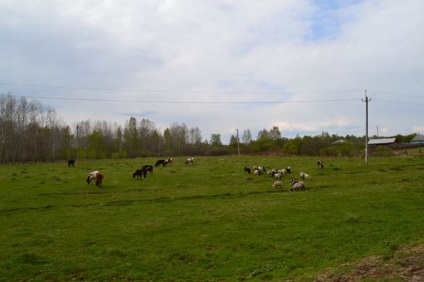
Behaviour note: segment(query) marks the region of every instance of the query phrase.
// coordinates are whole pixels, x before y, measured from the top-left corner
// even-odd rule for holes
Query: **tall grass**
[[[369,165],[356,158],[324,158],[325,169],[319,169],[314,158],[286,157],[198,157],[196,165],[185,165],[183,158],[177,158],[171,166],[155,168],[153,175],[146,180],[133,179],[131,174],[144,164],[154,164],[156,159],[81,161],[71,168],[65,163],[0,165],[0,250],[0,281],[85,280],[203,281],[222,280],[312,280],[320,270],[375,254],[388,256],[401,245],[422,240],[424,233],[424,190],[422,176],[424,160],[421,156],[410,156],[370,159]],[[246,174],[242,168],[255,165],[263,165],[269,168],[292,167],[292,174],[285,177],[282,190],[272,188],[273,179],[266,175],[258,176]],[[307,191],[289,193],[290,178],[297,178],[300,170],[310,173],[311,179],[306,181]],[[89,171],[97,169],[105,175],[102,189],[85,183]]]

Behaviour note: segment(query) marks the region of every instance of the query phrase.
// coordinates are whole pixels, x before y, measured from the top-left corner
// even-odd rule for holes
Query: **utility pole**
[[[366,103],[366,128],[365,145],[365,162],[367,165],[368,161],[368,102],[372,100],[371,99],[367,97],[367,90],[365,90],[365,101],[363,98],[362,101]]]
[[[77,131],[77,136],[76,140],[77,154],[77,163],[79,158],[78,152],[79,148],[79,129],[78,122],[76,127]]]
[[[239,134],[238,129],[236,129],[237,135],[237,144],[238,152],[238,156],[240,156],[240,153],[239,142],[240,144],[239,139]]]

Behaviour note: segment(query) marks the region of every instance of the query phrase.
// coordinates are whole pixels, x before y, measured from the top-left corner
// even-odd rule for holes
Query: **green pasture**
[[[263,156],[197,157],[195,165],[186,165],[183,158],[174,158],[173,165],[155,168],[153,175],[144,180],[132,178],[132,173],[143,165],[156,163],[154,158],[123,160],[80,161],[74,167],[68,167],[66,162],[0,165],[0,281],[114,281],[118,280],[159,281],[237,281],[244,280],[263,281],[313,281],[320,272],[330,269],[335,272],[346,271],[338,266],[372,255],[389,256],[402,245],[422,243],[424,236],[424,156],[411,154],[384,158],[370,158],[367,165],[361,158],[324,158],[324,169],[318,168],[316,158]],[[272,189],[273,179],[266,175],[256,176],[245,173],[243,167],[257,165],[278,169],[290,166],[293,172],[284,178],[283,189]],[[305,180],[307,191],[289,192],[289,180],[299,177],[300,170],[310,174],[312,179]],[[102,189],[84,181],[91,170],[100,170],[105,176]]]

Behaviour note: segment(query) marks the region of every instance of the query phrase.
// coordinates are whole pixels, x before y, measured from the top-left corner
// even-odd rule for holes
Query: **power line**
[[[90,87],[68,86],[48,85],[28,84],[8,83],[4,82],[0,82],[0,85],[16,86],[21,87],[40,88],[63,89],[79,90],[102,91],[132,92],[158,93],[180,93],[197,94],[201,93],[208,94],[220,94],[218,93],[227,94],[240,94],[244,93],[249,94],[308,94],[318,93],[316,94],[325,93],[352,93],[362,91],[360,90],[340,90],[318,91],[209,91],[201,90],[197,91],[175,90],[159,90],[137,89],[128,89],[112,88]]]
[[[419,98],[423,98],[423,96],[414,95],[408,94],[396,93],[392,92],[380,91],[371,91],[372,93],[376,93],[386,95],[399,96],[403,96]]]
[[[56,85],[30,84],[11,83],[5,82],[0,82],[0,85],[4,85],[22,87],[37,88],[58,89],[79,90],[102,91],[128,92],[151,93],[176,93],[199,94],[203,93],[206,94],[273,94],[311,94],[334,93],[357,93],[363,90],[328,90],[306,91],[211,91],[201,90],[197,91],[177,90],[161,90],[137,89],[115,88],[91,87],[70,86]],[[368,91],[368,92],[381,94],[385,95],[414,97],[419,98],[423,98],[422,96],[406,94],[391,92],[374,90]]]
[[[339,102],[353,101],[357,101],[360,99],[339,99],[317,100],[308,100],[286,101],[172,101],[150,100],[134,100],[112,99],[104,99],[82,98],[73,98],[59,97],[37,96],[33,96],[11,95],[15,97],[37,99],[63,100],[71,101],[110,102],[136,103],[146,103],[169,104],[279,104],[302,103],[316,103]]]
[[[416,103],[400,101],[386,100],[376,99],[374,98],[375,101],[386,103],[399,104],[411,105],[416,106],[424,106],[424,104],[420,103]]]
[[[311,94],[334,93],[351,93],[358,92],[358,90],[341,90],[319,91],[194,91],[172,90],[152,90],[130,89],[109,88],[91,87],[67,86],[50,85],[28,84],[24,84],[0,82],[0,85],[5,85],[23,87],[55,89],[81,90],[98,91],[136,92],[145,93],[169,93],[206,94],[288,94]],[[302,103],[316,103],[337,102],[356,101],[359,99],[338,99],[316,100],[281,101],[172,101],[150,100],[137,100],[103,99],[77,98],[42,96],[35,96],[13,95],[16,97],[23,97],[35,99],[65,100],[72,101],[87,101],[110,102],[139,103],[175,104],[279,104]],[[418,106],[423,106],[424,104],[406,102],[402,101],[395,101],[374,99],[379,102],[413,105]],[[372,92],[387,95],[404,96],[423,98],[420,96],[373,90]]]

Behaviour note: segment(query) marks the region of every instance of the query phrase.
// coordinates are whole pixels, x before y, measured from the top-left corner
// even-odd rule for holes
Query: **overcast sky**
[[[200,128],[203,139],[210,139],[211,134],[220,134],[223,142],[227,143],[231,135],[249,129],[256,140],[258,131],[278,126],[284,138],[325,133],[344,135],[365,136],[365,89],[369,99],[369,134],[384,136],[400,134],[424,133],[424,0],[321,0],[256,0],[222,1],[180,0],[110,0],[106,1],[16,0],[0,0],[0,93],[21,97],[34,98],[44,105],[53,107],[59,116],[71,127],[84,120],[116,122],[122,125],[132,117],[151,120],[162,131],[174,122]]]

